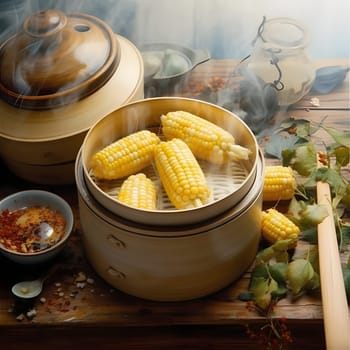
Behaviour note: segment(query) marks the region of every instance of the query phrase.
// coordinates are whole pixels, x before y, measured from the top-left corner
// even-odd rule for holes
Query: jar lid
[[[75,102],[90,95],[103,86],[111,77],[117,68],[120,60],[120,50],[119,45],[114,34],[107,24],[95,17],[84,14],[74,14],[68,15],[58,10],[46,10],[35,13],[23,22],[22,30],[6,41],[0,48],[0,94],[3,99],[13,106],[30,109],[51,109]]]
[[[303,47],[307,44],[308,38],[308,34],[304,26],[293,19],[289,18],[282,17],[271,19],[266,21],[264,25],[263,30],[260,35],[263,41],[273,45],[286,48],[290,48]]]

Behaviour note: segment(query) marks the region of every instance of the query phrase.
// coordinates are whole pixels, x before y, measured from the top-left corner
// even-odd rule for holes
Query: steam
[[[350,11],[350,2],[346,0],[314,0],[295,3],[288,0],[282,0],[278,2],[274,0],[176,0],[115,0],[0,0],[0,37],[1,41],[19,28],[24,19],[30,14],[42,9],[54,8],[63,10],[68,13],[77,12],[83,12],[97,16],[109,24],[115,32],[127,38],[137,45],[148,42],[171,42],[195,48],[204,48],[210,50],[212,58],[230,58],[241,59],[251,52],[251,41],[255,35],[257,27],[264,15],[268,18],[279,17],[291,17],[304,24],[309,28],[311,39],[309,47],[312,57],[334,57],[345,58],[350,56],[350,30],[348,20],[348,15]]]
[[[129,34],[134,43],[162,41],[169,42],[174,42],[196,48],[206,48],[210,50],[213,58],[230,58],[241,59],[251,52],[251,41],[254,37],[258,26],[263,16],[268,18],[279,17],[291,17],[304,24],[310,32],[310,54],[314,57],[349,57],[350,51],[350,30],[348,22],[348,15],[350,11],[350,3],[346,0],[325,0],[319,1],[315,0],[300,2],[265,0],[176,0],[176,6],[173,0],[137,0],[132,3],[135,9],[133,30]]]
[[[253,52],[252,41],[256,35],[258,26],[265,15],[268,19],[275,17],[291,17],[305,25],[311,34],[308,49],[311,58],[350,58],[350,30],[348,22],[348,14],[350,10],[350,2],[346,0],[316,0],[299,2],[267,0],[176,0],[106,0],[102,1],[96,0],[1,0],[0,5],[0,41],[2,42],[19,30],[24,20],[31,14],[40,10],[49,8],[60,9],[67,13],[81,12],[97,16],[110,25],[114,32],[128,39],[139,47],[146,43],[167,42],[200,49],[208,49],[212,59],[233,59],[240,60]],[[237,110],[237,106],[241,108],[242,116],[258,129],[264,124],[271,107],[275,108],[273,91],[246,75],[250,80],[250,84],[245,85],[241,96],[228,93],[227,89],[215,98],[217,104]],[[242,101],[253,101],[248,112],[242,109]],[[181,84],[172,92],[181,93]],[[261,119],[257,121],[258,115],[262,115]],[[253,105],[255,109],[253,114],[251,109]]]

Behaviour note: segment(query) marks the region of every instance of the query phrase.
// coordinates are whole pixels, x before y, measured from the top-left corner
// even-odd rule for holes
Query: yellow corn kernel
[[[100,179],[109,180],[122,178],[138,172],[152,163],[154,156],[154,148],[160,141],[157,135],[147,130],[142,130],[120,139],[102,149],[93,156],[91,162],[91,168],[95,177]]]
[[[184,141],[175,138],[170,141],[160,143],[156,146],[155,153],[155,164],[164,188],[172,204],[178,209],[187,209],[201,206],[208,202],[210,195],[210,190],[203,172],[196,159],[190,149]]]
[[[270,201],[287,200],[291,199],[294,195],[296,187],[296,180],[293,171],[290,167],[278,166],[267,166],[265,169],[265,173],[263,189],[263,201]]]
[[[262,219],[261,223],[262,231],[262,235],[266,240],[272,244],[279,240],[291,239],[297,241],[300,231],[299,227],[294,224],[289,218],[282,213],[273,208],[271,208],[262,212]]]
[[[152,180],[142,173],[137,173],[139,174],[131,175],[123,182],[118,195],[118,200],[130,206],[135,207],[140,209],[155,210],[156,208],[156,201],[157,197],[156,190],[155,186]]]
[[[200,117],[184,111],[174,111],[161,116],[162,131],[167,140],[175,138],[179,138],[186,142],[197,159],[202,159],[220,165],[229,160],[246,160],[249,158],[250,150],[239,145],[235,144],[235,139],[230,133],[220,127],[209,121]]]

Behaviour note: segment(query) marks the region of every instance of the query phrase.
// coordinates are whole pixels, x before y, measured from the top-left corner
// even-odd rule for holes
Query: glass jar
[[[286,106],[295,103],[309,92],[315,79],[315,68],[306,53],[305,49],[308,43],[308,33],[302,25],[293,19],[287,18],[276,18],[265,21],[265,17],[258,30],[258,34],[254,42],[254,49],[252,53],[245,63],[247,69],[252,71],[267,84],[271,84],[278,92],[278,101],[280,106]]]

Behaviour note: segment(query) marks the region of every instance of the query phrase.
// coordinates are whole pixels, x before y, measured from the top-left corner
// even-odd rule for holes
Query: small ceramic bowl
[[[172,43],[147,43],[139,46],[142,55],[144,66],[144,89],[145,97],[166,96],[174,93],[177,89],[181,89],[186,80],[188,73],[198,65],[207,61],[210,59],[210,54],[208,50],[204,49],[194,49]]]
[[[72,210],[68,203],[61,197],[53,193],[41,190],[27,190],[12,194],[0,201],[0,228],[1,226],[1,220],[4,220],[4,213],[7,209],[10,212],[26,208],[47,208],[51,213],[54,212],[58,215],[63,218],[65,222],[63,235],[60,233],[59,239],[53,243],[52,242],[46,247],[38,249],[32,252],[22,252],[11,249],[0,242],[0,252],[6,257],[16,263],[25,264],[40,264],[52,259],[63,249],[73,229],[74,218]],[[39,227],[34,225],[33,230],[37,229]],[[27,226],[31,225],[29,220]],[[59,227],[62,228],[63,224]]]

